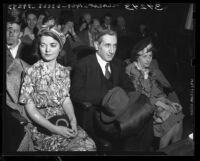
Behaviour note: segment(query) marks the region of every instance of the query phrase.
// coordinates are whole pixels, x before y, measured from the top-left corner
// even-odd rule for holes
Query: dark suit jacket
[[[106,93],[112,88],[118,86],[125,90],[126,92],[133,91],[135,90],[128,77],[125,73],[125,67],[122,61],[119,60],[114,58],[110,64],[111,66],[111,73],[112,87],[109,87],[104,84],[104,76],[100,66],[97,61],[96,54],[92,55],[90,55],[82,59],[76,67],[73,74],[72,80],[71,93],[72,99],[78,102],[90,102],[93,104],[97,105],[101,105],[102,100]]]

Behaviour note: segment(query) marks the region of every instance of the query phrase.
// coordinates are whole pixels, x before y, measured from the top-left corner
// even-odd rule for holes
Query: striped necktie
[[[108,62],[105,67],[105,75],[106,79],[109,79],[111,75],[110,71],[108,69],[110,65]]]

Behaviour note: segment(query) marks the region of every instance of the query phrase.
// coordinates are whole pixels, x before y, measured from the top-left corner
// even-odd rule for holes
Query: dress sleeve
[[[23,82],[20,93],[19,102],[23,104],[27,104],[29,102],[33,100],[32,96],[34,89],[34,85],[33,81],[34,79],[32,75],[31,69],[29,68],[30,69],[26,70],[25,76]]]
[[[70,77],[70,70],[67,68],[66,68],[62,71],[60,72],[65,72],[61,75],[63,75],[63,85],[61,91],[62,89],[62,94],[60,102],[62,104],[66,97],[70,97],[69,91],[70,91],[71,82]]]

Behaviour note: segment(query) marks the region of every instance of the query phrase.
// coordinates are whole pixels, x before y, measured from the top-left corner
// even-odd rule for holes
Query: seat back
[[[104,134],[99,128],[96,123],[95,115],[95,111],[96,107],[93,105],[92,105],[89,107],[87,107],[87,105],[83,103],[77,103],[73,102],[74,107],[75,111],[75,114],[77,118],[78,125],[80,125],[95,142],[97,147],[98,152],[99,151],[108,151],[112,150],[113,146],[109,139],[104,136]]]

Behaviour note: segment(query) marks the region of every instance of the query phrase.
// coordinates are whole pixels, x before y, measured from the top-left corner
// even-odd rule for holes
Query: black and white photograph
[[[3,49],[4,77],[2,115],[2,152],[4,160],[9,160],[9,156],[34,156],[37,161],[44,156],[44,160],[53,160],[62,161],[67,156],[156,156],[195,156],[195,117],[195,44],[196,21],[195,17],[196,3],[190,3],[53,3],[5,3],[3,7]]]

